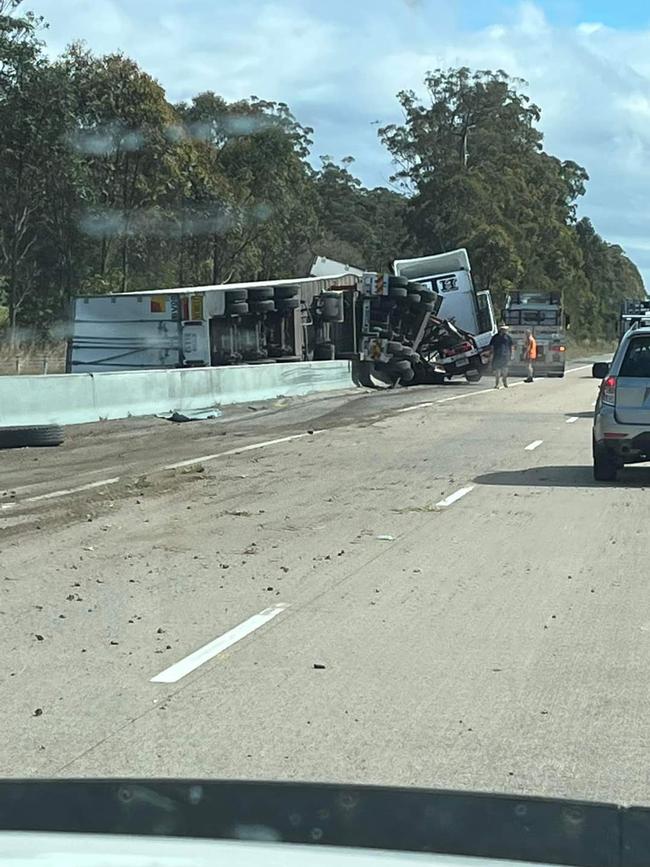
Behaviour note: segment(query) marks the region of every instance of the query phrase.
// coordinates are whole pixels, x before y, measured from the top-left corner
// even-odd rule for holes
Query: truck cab
[[[534,364],[536,376],[563,377],[565,372],[566,356],[566,330],[568,322],[562,306],[561,293],[536,293],[516,292],[507,297],[503,317],[504,321],[509,327],[509,333],[513,341],[514,349],[510,372],[515,375],[526,375],[528,362],[526,358],[526,332],[531,331],[537,343],[537,358]]]
[[[459,249],[450,252],[418,258],[395,260],[393,268],[395,274],[428,286],[442,298],[442,303],[437,313],[438,317],[448,321],[461,330],[472,335],[480,352],[486,350],[497,329],[491,297],[489,291],[476,291],[473,283],[469,258],[466,249]]]

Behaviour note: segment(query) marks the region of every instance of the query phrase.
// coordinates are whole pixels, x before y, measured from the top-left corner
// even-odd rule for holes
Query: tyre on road
[[[59,425],[43,425],[39,426],[0,428],[0,448],[43,447],[51,447],[58,446],[63,443],[64,439],[63,427]]]
[[[241,315],[249,313],[249,304],[244,301],[236,301],[238,302],[229,303],[226,308],[226,313],[232,315]]]
[[[595,481],[615,481],[618,473],[618,463],[614,455],[603,444],[594,442],[593,445],[593,473]]]
[[[471,370],[466,372],[465,376],[467,383],[477,383],[481,381],[482,375],[481,371],[475,370]]]
[[[275,311],[275,303],[272,299],[268,300],[257,300],[253,301],[250,305],[252,312],[259,313],[267,313]]]

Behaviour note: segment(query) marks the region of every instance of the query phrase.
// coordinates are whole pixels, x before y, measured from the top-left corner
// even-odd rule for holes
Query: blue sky
[[[387,184],[393,167],[376,136],[377,125],[401,119],[395,95],[402,88],[420,89],[424,72],[437,66],[466,65],[475,68],[501,68],[528,81],[530,96],[543,108],[542,123],[547,148],[561,158],[573,159],[586,167],[592,179],[581,207],[607,239],[621,244],[642,269],[649,287],[650,283],[650,5],[633,0],[413,0],[210,0],[24,0],[24,4],[51,22],[46,38],[50,52],[57,55],[73,39],[84,39],[95,52],[124,50],[162,83],[173,101],[210,88],[231,100],[254,95],[287,102],[301,122],[315,128],[313,155],[355,156],[355,171],[367,185]]]

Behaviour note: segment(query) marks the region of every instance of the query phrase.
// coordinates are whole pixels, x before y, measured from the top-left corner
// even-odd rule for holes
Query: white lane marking
[[[403,413],[412,411],[424,408],[433,406],[433,402],[426,402],[407,407],[397,410],[398,413]]]
[[[242,453],[281,443],[287,442],[313,436],[323,431],[315,431],[311,434],[305,433],[284,437],[227,450],[223,452],[211,455],[193,458],[159,468],[155,468],[153,472],[160,470],[171,470],[213,460],[218,458]],[[25,504],[54,499],[89,490],[118,483],[122,477],[108,478],[68,489],[64,489],[29,497],[10,503],[0,504],[0,512]]]
[[[441,508],[445,508],[451,505],[469,493],[474,489],[475,485],[470,485],[460,489],[437,503],[436,502],[436,507]]]
[[[568,368],[565,373],[571,373],[582,370],[586,369],[590,369],[593,365],[583,365],[578,367],[572,368]]]
[[[309,437],[321,432],[322,431],[315,431],[311,434],[307,433],[298,434],[256,443],[205,456],[200,456],[164,466],[162,470],[171,470],[193,465],[199,463],[203,463],[227,456],[235,455],[262,448],[267,446],[289,442]]]
[[[532,442],[524,448],[526,449],[524,450],[532,451],[539,447],[539,446],[543,444],[543,440],[537,440]]]
[[[492,388],[488,388],[470,392],[438,400],[437,403],[442,403],[456,400],[479,394],[486,393],[496,390]]]
[[[288,608],[288,604],[277,604],[254,615],[219,637],[198,649],[151,679],[151,683],[174,683],[193,671],[268,622]]]
[[[566,421],[567,424],[571,424],[576,422],[580,419],[577,417],[569,417],[571,418],[567,418]]]
[[[30,497],[20,500],[18,504],[31,503],[46,500],[53,499],[96,488],[115,484],[120,481],[120,477],[115,477],[90,483],[80,486],[68,489],[63,489],[56,491]]]
[[[491,386],[490,388],[482,389],[438,400],[437,403],[443,403],[457,400],[484,393],[488,393],[498,390]],[[513,388],[525,384],[523,381],[509,384],[508,388]]]

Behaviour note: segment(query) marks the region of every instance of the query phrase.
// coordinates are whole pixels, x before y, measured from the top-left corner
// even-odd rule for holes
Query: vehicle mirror
[[[592,365],[592,377],[601,380],[606,378],[608,374],[611,362],[599,362]]]

